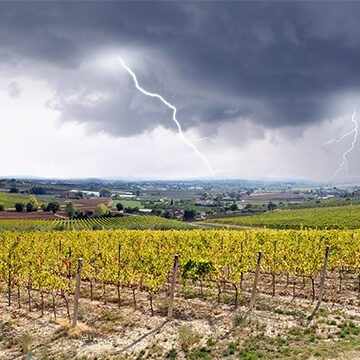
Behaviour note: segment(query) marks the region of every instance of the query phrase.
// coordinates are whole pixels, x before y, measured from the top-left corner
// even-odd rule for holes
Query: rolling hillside
[[[0,192],[0,204],[4,206],[6,209],[13,208],[14,208],[16,203],[24,203],[24,204],[28,202],[30,198],[30,195],[14,194],[12,194]],[[39,200],[37,197],[39,204],[42,204],[46,202]]]
[[[254,215],[238,217],[218,219],[207,220],[206,223],[256,227],[277,228],[284,229],[291,228],[295,229],[306,228],[335,229],[355,229],[360,228],[360,205],[350,205],[348,206],[342,206],[319,208],[313,208],[290,210],[276,210],[271,212],[267,212],[259,215]]]

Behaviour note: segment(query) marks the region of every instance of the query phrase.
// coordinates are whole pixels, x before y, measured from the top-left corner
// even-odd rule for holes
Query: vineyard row
[[[238,304],[239,295],[244,288],[248,289],[257,267],[259,251],[263,254],[259,272],[265,286],[274,296],[293,282],[295,292],[295,285],[310,281],[312,297],[314,301],[320,273],[323,268],[325,247],[330,248],[327,266],[329,279],[340,278],[340,289],[350,279],[353,285],[347,287],[357,296],[360,284],[360,231],[336,231],[306,230],[296,231],[252,230],[238,231],[216,230],[200,230],[142,231],[120,230],[94,232],[74,231],[50,232],[0,232],[0,278],[3,290],[7,290],[9,303],[14,289],[27,289],[30,303],[32,290],[44,295],[49,293],[53,298],[59,295],[67,301],[74,290],[77,260],[83,258],[82,278],[85,284],[89,285],[91,298],[96,287],[106,288],[110,286],[117,290],[117,301],[121,304],[122,294],[127,288],[132,292],[136,308],[136,292],[140,290],[148,293],[153,313],[153,300],[156,294],[168,289],[174,254],[179,254],[179,265],[177,285],[184,293],[193,285],[217,290],[219,302],[221,292],[228,287],[234,290],[234,306]],[[331,295],[335,301],[338,294],[335,290]]]

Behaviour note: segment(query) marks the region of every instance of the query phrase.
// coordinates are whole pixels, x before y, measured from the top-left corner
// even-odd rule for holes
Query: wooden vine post
[[[329,250],[330,250],[329,246],[326,246],[324,260],[322,271],[321,273],[320,286],[317,304],[316,305],[311,315],[310,314],[309,320],[312,320],[314,316],[319,309],[323,298],[324,287],[326,276],[326,272],[329,254]]]
[[[11,306],[11,252],[9,252],[8,259],[9,264],[8,265],[8,297],[8,306]]]
[[[176,280],[178,268],[179,260],[179,255],[177,254],[174,255],[174,260],[172,276],[170,289],[169,300],[168,308],[168,312],[167,316],[168,320],[171,320],[173,316],[173,307],[175,291]]]
[[[118,260],[117,258],[118,264],[117,281],[117,290],[118,304],[119,308],[121,305],[121,301],[120,284],[120,271],[121,253],[121,243],[119,243],[118,246]]]
[[[276,263],[277,257],[276,259],[277,243],[276,239],[273,243],[273,249],[274,253],[273,258],[273,270],[271,276],[272,274],[272,295],[274,298],[276,291]]]
[[[71,269],[72,265],[71,263],[72,249],[73,248],[69,247],[68,254],[68,283],[69,293],[71,290]]]
[[[261,251],[258,254],[257,266],[256,268],[253,286],[250,302],[249,307],[249,309],[250,313],[253,309],[255,302],[256,295],[257,291],[257,287],[258,283],[260,270],[261,260],[263,255]]]
[[[76,278],[75,292],[74,299],[74,310],[73,314],[72,327],[76,327],[78,318],[78,310],[80,294],[81,274],[83,260],[80,257],[78,260]]]

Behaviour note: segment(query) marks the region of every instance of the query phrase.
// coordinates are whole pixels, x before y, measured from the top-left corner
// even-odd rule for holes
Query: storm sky
[[[168,108],[156,99],[148,98],[136,90],[130,76],[120,65],[119,56],[134,70],[142,87],[149,91],[158,93],[177,107],[179,120],[186,136],[206,156],[218,178],[302,178],[325,180],[335,173],[342,160],[342,155],[351,145],[352,137],[347,137],[343,142],[326,145],[327,141],[338,137],[352,129],[351,115],[360,104],[360,2],[83,2],[0,2],[0,116],[2,135],[2,176],[26,175],[52,177],[181,178],[205,178],[211,175],[203,161],[180,138]],[[338,179],[360,177],[360,164],[357,160],[360,148],[357,144],[348,157],[349,163],[348,172],[340,171]]]

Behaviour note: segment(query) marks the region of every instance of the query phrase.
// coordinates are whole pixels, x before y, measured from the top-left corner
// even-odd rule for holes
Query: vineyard
[[[179,319],[186,314],[185,304],[189,301],[201,300],[219,307],[228,306],[231,310],[253,308],[256,313],[264,309],[269,313],[295,316],[298,325],[294,328],[299,332],[299,323],[306,327],[310,314],[309,310],[286,310],[295,299],[305,301],[308,306],[313,307],[321,292],[320,279],[323,272],[325,287],[323,302],[332,304],[341,303],[341,307],[358,306],[360,291],[360,230],[267,230],[238,231],[218,230],[170,230],[166,231],[144,230],[18,232],[0,232],[0,270],[1,294],[9,306],[19,308],[22,312],[49,313],[56,320],[58,316],[71,318],[78,259],[82,259],[82,270],[81,301],[89,306],[94,302],[98,311],[109,304],[118,309],[131,307],[155,319],[165,318],[167,311],[167,298],[173,274],[174,254],[179,254],[175,292],[174,315]],[[360,330],[353,315],[350,327],[342,340],[360,346],[357,340]],[[106,321],[118,321],[119,316],[104,310],[96,316]],[[244,356],[240,359],[281,358],[264,350],[265,355],[252,357]],[[280,298],[293,298],[285,307],[279,307]],[[258,296],[265,296],[265,303],[255,299],[254,286],[259,292]],[[327,247],[330,251],[327,261],[326,275],[324,271],[324,257]],[[245,319],[239,312],[234,321],[244,323]],[[303,353],[298,349],[286,355],[291,357]],[[189,346],[181,345],[185,354],[189,353]],[[124,317],[135,317],[126,310]],[[326,336],[333,336],[330,329]],[[258,275],[258,283],[254,284]]]
[[[263,214],[237,217],[207,220],[207,223],[213,223],[229,225],[272,228],[287,229],[315,228],[322,229],[356,229],[360,228],[360,205],[350,205],[348,206],[341,206],[327,207],[285,210],[280,210],[270,211]]]
[[[4,206],[6,209],[10,208],[14,208],[16,203],[21,203],[25,204],[30,201],[30,197],[29,195],[9,194],[1,192],[0,193],[0,204]],[[37,199],[39,205],[45,204],[45,202],[41,200]]]
[[[113,217],[95,218],[71,220],[67,219],[49,220],[0,220],[0,230],[36,231],[67,230],[88,230],[111,229],[189,229],[193,227],[179,221],[153,216],[125,216],[123,217]]]
[[[311,283],[312,300],[315,298],[315,281],[322,267],[325,247],[329,246],[331,250],[327,269],[333,276],[355,278],[352,287],[355,295],[360,294],[360,231],[281,231],[263,230],[237,231],[216,230],[168,231],[134,231],[120,230],[116,231],[82,232],[29,232],[25,233],[5,232],[0,233],[1,279],[11,284],[9,291],[14,285],[51,293],[65,293],[74,287],[72,283],[78,257],[82,258],[84,263],[83,275],[90,283],[123,287],[147,289],[151,298],[167,284],[168,274],[172,267],[173,256],[176,252],[180,257],[181,279],[184,286],[191,280],[201,280],[216,287],[224,283],[230,284],[234,290],[234,305],[237,306],[238,296],[244,280],[255,271],[259,250],[264,254],[261,268],[262,274],[272,276],[272,294],[276,294],[276,277],[285,277],[290,281]],[[218,288],[220,297],[222,288]]]

